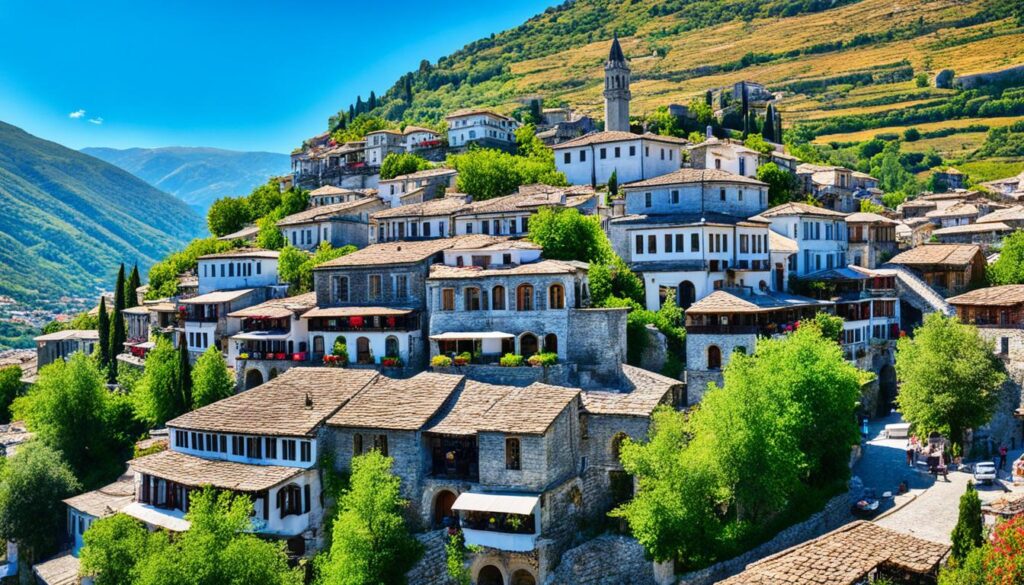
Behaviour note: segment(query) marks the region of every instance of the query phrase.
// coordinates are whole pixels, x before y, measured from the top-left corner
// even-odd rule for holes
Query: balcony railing
[[[688,335],[711,334],[724,334],[739,335],[743,334],[752,335],[771,336],[779,331],[771,328],[751,325],[688,325],[685,328]]]

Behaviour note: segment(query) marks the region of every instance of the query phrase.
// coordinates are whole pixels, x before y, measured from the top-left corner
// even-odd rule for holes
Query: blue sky
[[[473,40],[507,29],[544,10],[554,0],[485,1],[447,0],[370,2],[178,0],[171,2],[112,0],[89,2],[58,0],[0,0],[0,120],[73,148],[89,146],[131,147],[196,146],[286,152],[326,128],[327,117],[372,89],[381,93],[424,58],[433,61]]]

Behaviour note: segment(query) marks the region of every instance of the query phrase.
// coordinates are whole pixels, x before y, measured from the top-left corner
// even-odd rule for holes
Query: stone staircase
[[[897,290],[901,298],[925,314],[938,311],[948,316],[956,315],[955,309],[938,293],[909,269],[900,265],[888,263],[880,267],[895,272]]]

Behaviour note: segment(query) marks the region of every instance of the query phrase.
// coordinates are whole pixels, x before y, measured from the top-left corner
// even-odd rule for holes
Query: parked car
[[[976,483],[991,485],[997,478],[997,470],[995,462],[984,461],[974,465],[974,479]]]
[[[877,515],[881,509],[881,503],[877,496],[876,491],[872,488],[865,488],[862,493],[861,497],[856,500],[851,507],[851,513],[856,517],[863,519],[870,519]]]

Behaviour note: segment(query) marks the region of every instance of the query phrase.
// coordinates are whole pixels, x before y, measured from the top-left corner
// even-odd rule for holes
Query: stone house
[[[926,217],[928,213],[932,212],[938,209],[938,204],[934,201],[927,200],[922,198],[917,198],[903,202],[897,209],[905,220],[915,218],[922,218]]]
[[[92,355],[99,340],[99,336],[97,330],[64,330],[35,337],[37,360],[37,367],[41,368],[58,360],[67,360],[74,352],[81,352],[87,355]]]
[[[234,369],[238,388],[251,389],[297,365],[306,365],[311,359],[308,344],[308,321],[301,317],[316,306],[316,294],[311,292],[295,296],[269,300],[228,314],[229,328],[235,332],[227,341],[227,364]]]
[[[648,180],[622,185],[626,213],[609,220],[607,229],[613,248],[634,270],[642,275],[646,290],[646,307],[651,310],[659,309],[670,291],[675,291],[676,302],[684,308],[718,288],[734,284],[754,287],[758,290],[782,290],[785,286],[786,262],[773,263],[768,219],[749,218],[763,211],[767,204],[767,185],[757,180],[720,170],[686,168]]]
[[[377,197],[364,197],[346,202],[319,206],[282,218],[276,225],[280,228],[285,240],[293,246],[309,251],[315,251],[321,242],[328,242],[334,247],[340,247],[351,244],[360,247],[367,245],[369,220],[370,214],[387,208],[386,204]]]
[[[827,209],[844,213],[850,213],[858,210],[859,205],[854,195],[855,188],[852,170],[837,166],[809,164],[805,163],[797,166],[796,172],[797,178],[802,187],[803,192],[815,197]]]
[[[799,252],[789,258],[788,272],[800,278],[815,272],[847,265],[848,239],[846,221],[846,214],[835,211],[798,202],[789,202],[770,209],[750,219],[753,220],[768,220],[771,224],[771,230],[796,242]]]
[[[445,118],[448,124],[448,144],[450,149],[463,150],[471,144],[475,144],[485,148],[493,148],[513,152],[516,148],[515,130],[519,127],[519,122],[510,117],[487,110],[481,109],[468,109],[454,112]]]
[[[974,223],[936,229],[931,233],[938,242],[946,244],[977,244],[984,250],[988,250],[990,247],[999,245],[1005,237],[1018,229],[1001,222]]]
[[[460,194],[449,194],[444,197],[411,204],[404,204],[374,213],[370,218],[369,237],[371,243],[380,243],[394,241],[447,238],[453,235],[454,216],[468,205],[471,196]]]
[[[964,200],[955,204],[944,207],[940,206],[936,209],[925,214],[926,217],[938,227],[943,228],[972,224],[978,219],[980,212],[977,206]]]
[[[442,145],[441,140],[442,136],[437,132],[431,129],[412,125],[408,125],[403,130],[404,149],[408,152],[412,152],[425,149],[436,148]]]
[[[592,133],[553,146],[556,168],[565,175],[570,184],[594,186],[607,183],[614,171],[619,184],[640,181],[673,172],[681,168],[682,148],[686,141],[678,138],[651,134],[635,134],[625,131],[606,131]]]
[[[898,247],[902,250],[920,246],[930,241],[932,234],[935,230],[935,225],[926,218],[922,216],[904,220],[895,227]]]
[[[210,254],[199,257],[197,267],[197,293],[201,295],[211,292],[251,288],[272,287],[279,285],[278,278],[278,260],[280,253],[276,251],[253,248],[240,248],[221,253]]]
[[[67,531],[68,541],[71,546],[71,554],[77,557],[83,545],[83,537],[85,532],[96,520],[114,515],[119,512],[133,501],[135,492],[134,476],[130,473],[126,473],[112,483],[101,488],[65,499],[63,503],[67,506]]]
[[[453,231],[454,235],[475,234],[483,234],[509,236],[525,236],[528,232],[529,218],[543,208],[553,208],[576,209],[585,215],[595,213],[597,209],[597,197],[594,193],[573,194],[577,190],[551,188],[543,189],[539,186],[533,186],[527,192],[492,198],[484,201],[469,202],[453,213]]]
[[[422,190],[422,201],[443,197],[448,190],[455,187],[455,182],[458,174],[455,169],[440,167],[397,176],[390,179],[381,179],[378,183],[378,196],[388,201],[392,208],[397,207],[402,204],[401,197],[414,191]]]
[[[977,219],[977,223],[981,224],[988,223],[1001,223],[1016,229],[1024,228],[1024,206],[1019,205],[1015,205],[1006,208],[993,210]]]
[[[349,189],[345,189],[331,185],[325,185],[313,190],[309,192],[309,207],[318,207],[331,204],[344,203],[364,198],[368,195],[364,192]]]
[[[725,171],[737,175],[752,178],[756,177],[762,153],[739,144],[711,137],[703,142],[687,147],[690,155],[690,167],[694,169],[712,169]]]
[[[946,189],[953,191],[966,188],[966,179],[964,173],[952,167],[942,170],[936,170],[933,174],[936,180],[942,184],[944,184]]]
[[[227,348],[226,340],[237,332],[238,323],[227,318],[228,314],[264,301],[267,297],[268,288],[247,288],[243,289],[218,291],[203,294],[180,301],[181,319],[183,323],[184,339],[193,361],[210,347],[215,346],[222,352]]]
[[[951,296],[963,292],[984,282],[987,263],[986,259],[979,246],[967,244],[926,244],[903,252],[891,259],[891,263],[907,267],[943,296]]]
[[[384,129],[367,133],[365,137],[365,160],[367,165],[373,167],[379,167],[388,154],[395,153],[403,153],[405,150],[405,138],[402,132],[396,130]]]
[[[191,492],[209,486],[249,497],[255,506],[251,530],[262,537],[286,541],[291,556],[305,556],[319,548],[322,537],[323,501],[321,478],[317,465],[322,449],[331,449],[322,432],[322,423],[379,376],[373,371],[326,368],[295,368],[260,386],[180,416],[166,423],[171,437],[168,450],[129,461],[134,478],[134,501],[121,510],[151,527],[178,532],[190,528],[185,517]]]
[[[856,212],[847,216],[846,221],[848,237],[848,256],[852,264],[866,268],[875,268],[885,262],[897,253],[896,228],[898,222],[878,214],[863,212]]]
[[[495,240],[487,236],[466,237],[408,242],[391,242],[375,244],[323,264],[314,269],[314,288],[316,292],[317,308],[305,314],[304,318],[309,319],[310,350],[314,360],[320,359],[333,348],[339,337],[347,345],[350,363],[376,364],[384,357],[398,357],[405,366],[416,369],[425,368],[429,353],[426,344],[428,318],[425,291],[430,265],[443,259],[442,251],[458,243],[474,242],[489,243]]]

